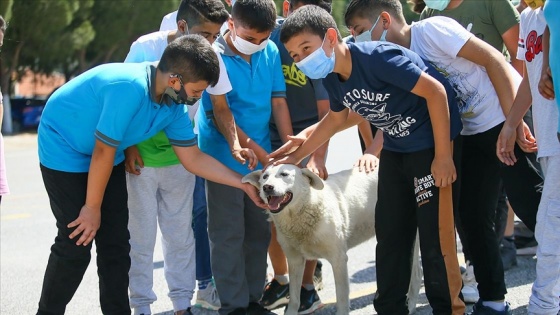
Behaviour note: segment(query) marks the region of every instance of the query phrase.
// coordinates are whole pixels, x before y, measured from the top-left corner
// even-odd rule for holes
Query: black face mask
[[[166,95],[174,102],[177,104],[195,105],[194,104],[201,98],[197,97],[192,97],[188,96],[186,92],[182,81],[180,77],[178,77],[180,81],[181,88],[177,91],[170,87],[167,87],[167,88],[164,93]]]

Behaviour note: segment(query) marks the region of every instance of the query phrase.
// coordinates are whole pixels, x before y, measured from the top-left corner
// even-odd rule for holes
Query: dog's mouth
[[[284,195],[280,196],[267,196],[268,207],[269,211],[273,213],[277,213],[283,210],[284,207],[290,202],[291,202],[293,196],[292,192],[286,192]]]

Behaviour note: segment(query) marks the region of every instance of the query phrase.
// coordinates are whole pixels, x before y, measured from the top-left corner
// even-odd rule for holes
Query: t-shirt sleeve
[[[205,90],[209,93],[213,95],[222,95],[227,93],[231,91],[232,89],[231,83],[222,57],[220,53],[216,52],[218,58],[219,64],[219,79],[217,84],[213,87],[209,87]]]
[[[315,95],[316,100],[329,100],[329,96],[322,82],[322,80],[314,80],[310,79],[311,81],[311,83],[314,89]]]
[[[170,13],[163,17],[160,27],[159,31],[167,31],[176,30],[177,28],[177,24],[176,20],[177,16],[177,11],[175,11]]]
[[[518,12],[513,5],[510,0],[487,0],[487,3],[489,3],[491,10],[491,18],[498,32],[502,35],[512,27],[520,22],[520,18]]]
[[[322,80],[323,85],[329,96],[330,108],[333,112],[339,112],[346,108],[342,102],[342,93],[340,85],[338,81],[337,74],[332,73]]]
[[[520,27],[519,32],[518,45],[516,57],[519,60],[526,61],[525,53],[526,51],[525,43],[525,39],[526,37],[524,24],[527,23],[527,10],[531,10],[531,8],[527,8],[521,13],[520,20]]]
[[[375,71],[371,71],[371,75],[378,80],[400,88],[405,91],[410,92],[416,84],[423,71],[410,58],[405,55],[403,51],[395,46],[390,48],[386,47],[380,48],[379,46],[372,54],[369,63]]]
[[[187,105],[175,105],[176,114],[174,119],[168,126],[163,129],[168,138],[171,145],[185,147],[197,145],[197,139],[194,133],[192,124],[188,114],[188,110]]]
[[[286,87],[282,67],[280,55],[278,49],[274,43],[270,42],[267,48],[271,54],[269,58],[272,58],[272,93],[271,98],[286,98]]]
[[[142,44],[137,41],[135,41],[131,46],[129,52],[126,57],[124,61],[126,63],[136,63],[143,62],[147,60],[145,54],[144,48]]]
[[[446,17],[438,17],[440,16],[427,19],[421,22],[422,30],[418,35],[421,36],[424,42],[433,49],[437,49],[441,54],[450,56],[456,58],[458,53],[470,38],[474,35],[465,29],[463,26],[453,19]]]
[[[95,137],[106,144],[113,147],[118,147],[124,137],[132,118],[137,112],[143,101],[141,93],[133,83],[121,81],[110,84],[102,88],[99,95],[103,104],[103,108],[100,115],[95,133]]]

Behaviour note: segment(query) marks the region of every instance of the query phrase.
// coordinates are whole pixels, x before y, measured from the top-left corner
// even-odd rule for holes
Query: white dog
[[[248,182],[259,188],[261,198],[268,203],[268,211],[276,227],[278,240],[282,247],[288,260],[290,283],[290,298],[286,314],[293,315],[298,313],[300,302],[300,292],[303,275],[305,260],[324,258],[332,265],[336,289],[337,315],[349,314],[349,280],[347,266],[347,250],[375,236],[375,229],[374,225],[378,178],[377,171],[370,173],[361,172],[356,168],[333,174],[325,181],[308,169],[302,169],[293,165],[284,164],[270,167],[263,171],[255,171],[243,177],[243,182]],[[413,279],[409,293],[409,308],[411,313],[415,308],[421,277],[417,270],[413,270]],[[413,259],[416,263],[414,268],[418,269],[418,259]]]

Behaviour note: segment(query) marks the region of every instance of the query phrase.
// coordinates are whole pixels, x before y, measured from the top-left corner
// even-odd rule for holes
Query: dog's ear
[[[322,179],[316,174],[310,170],[306,168],[301,169],[303,175],[307,177],[310,181],[310,186],[318,190],[322,190],[324,187],[324,183]]]
[[[259,189],[260,189],[260,187],[259,180],[262,173],[262,170],[256,170],[258,171],[254,171],[246,175],[242,178],[242,183],[249,183]]]

